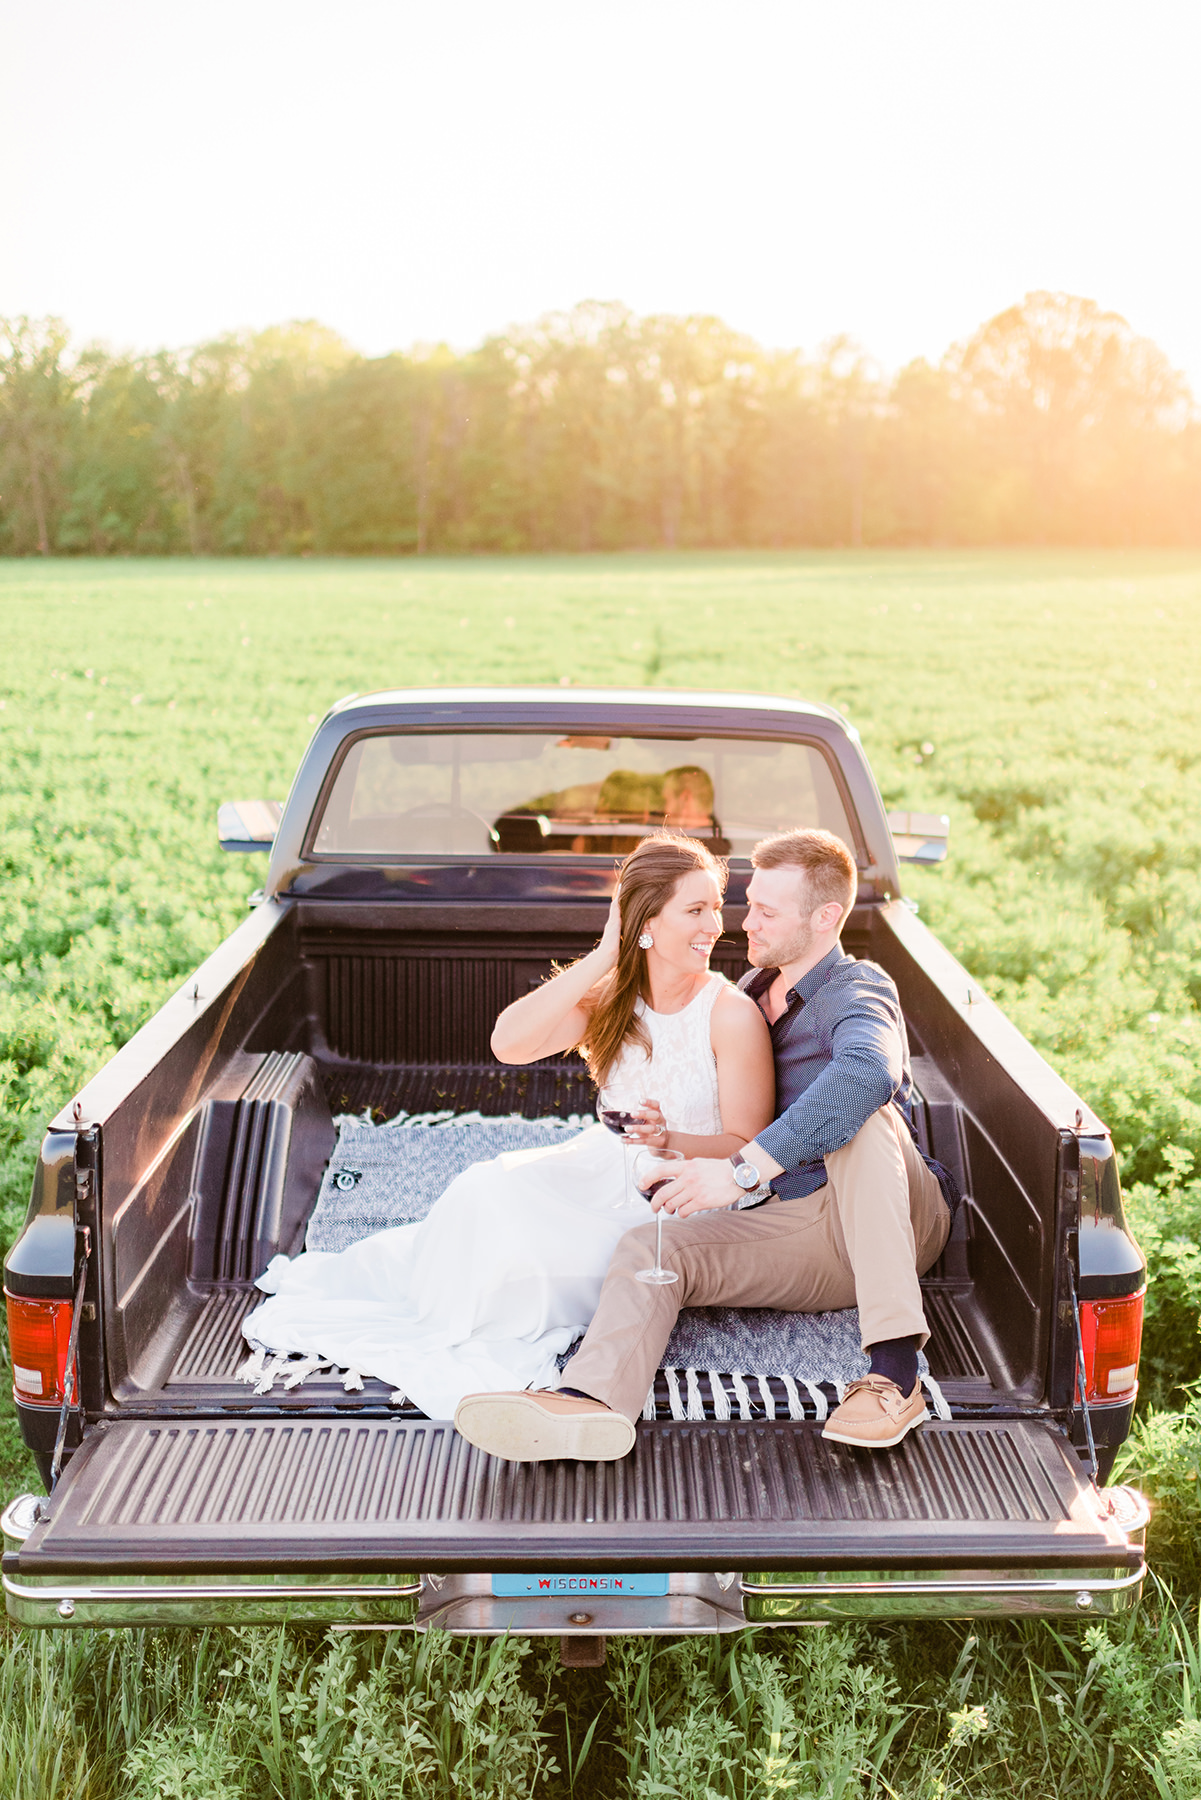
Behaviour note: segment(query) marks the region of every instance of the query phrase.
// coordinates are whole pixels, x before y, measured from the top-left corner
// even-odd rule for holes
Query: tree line
[[[765,349],[712,316],[637,316],[618,304],[589,303],[494,337],[466,354],[440,347],[364,358],[326,327],[307,321],[144,356],[73,344],[61,320],[0,319],[0,552],[7,554],[374,554],[639,548],[1041,544],[1136,545],[1201,543],[1201,417],[1185,382],[1155,345],[1089,299],[1037,292],[996,316],[936,364],[918,359],[888,379],[850,339],[836,338],[814,355]]]

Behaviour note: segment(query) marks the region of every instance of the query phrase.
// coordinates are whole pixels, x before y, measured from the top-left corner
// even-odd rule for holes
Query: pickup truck
[[[887,813],[854,729],[831,708],[759,695],[515,688],[388,691],[341,701],[316,727],[287,801],[227,804],[218,825],[227,849],[271,852],[247,919],[54,1119],[45,1138],[27,1221],[4,1267],[15,1401],[50,1495],[17,1497],[3,1514],[5,1604],[14,1621],[45,1626],[286,1620],[561,1636],[566,1661],[595,1658],[606,1634],[715,1632],[858,1616],[1109,1615],[1136,1603],[1144,1577],[1145,1506],[1134,1492],[1103,1484],[1134,1407],[1146,1262],[1126,1227],[1114,1151],[1107,1128],[1018,1033],[902,897],[899,858],[935,860],[945,849],[945,820]],[[735,979],[745,968],[741,922],[754,842],[796,824],[832,828],[855,850],[860,886],[843,943],[892,974],[907,1018],[923,1143],[956,1174],[965,1198],[943,1257],[923,1280],[940,1414],[889,1454],[826,1443],[814,1404],[785,1405],[778,1381],[697,1389],[685,1411],[662,1376],[631,1455],[617,1464],[518,1465],[488,1458],[372,1378],[348,1393],[336,1370],[258,1395],[237,1379],[256,1277],[274,1254],[299,1251],[341,1114],[461,1113],[538,1118],[588,1114],[596,1098],[578,1055],[512,1069],[490,1057],[489,1030],[504,1005],[593,944],[605,920],[617,856],[670,815],[664,789],[691,781],[691,826],[730,859],[726,927],[714,964]]]

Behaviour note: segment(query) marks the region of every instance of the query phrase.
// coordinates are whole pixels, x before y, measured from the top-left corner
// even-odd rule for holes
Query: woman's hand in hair
[[[491,1037],[492,1052],[502,1064],[521,1065],[580,1046],[588,1029],[598,989],[616,966],[620,945],[620,915],[618,893],[614,894],[601,938],[593,950],[513,1002],[499,1015]]]
[[[615,889],[611,902],[604,930],[597,946],[597,953],[604,961],[605,972],[616,966],[620,952],[621,934],[620,886]]]

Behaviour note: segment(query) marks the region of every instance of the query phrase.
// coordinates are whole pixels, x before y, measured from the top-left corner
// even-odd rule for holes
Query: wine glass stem
[[[662,1273],[662,1263],[661,1256],[662,1242],[663,1212],[661,1208],[657,1214],[657,1233],[655,1267],[655,1274]]]

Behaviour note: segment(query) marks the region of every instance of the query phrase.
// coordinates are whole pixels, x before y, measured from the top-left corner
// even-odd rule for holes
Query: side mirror
[[[253,800],[223,803],[218,810],[218,834],[222,850],[230,852],[267,852],[271,849],[283,810],[282,802]]]
[[[949,843],[949,816],[912,812],[891,812],[886,815],[899,862],[928,865],[946,860]]]

